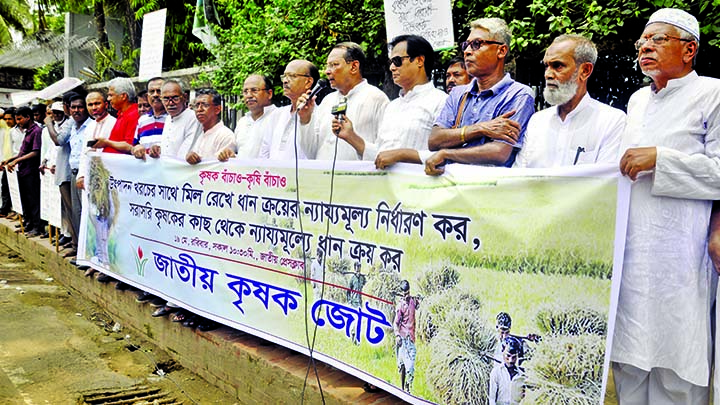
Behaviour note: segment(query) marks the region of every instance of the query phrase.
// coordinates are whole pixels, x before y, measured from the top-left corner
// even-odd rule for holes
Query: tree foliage
[[[517,80],[535,86],[543,86],[543,71],[539,64],[545,49],[555,36],[566,33],[578,33],[591,37],[598,45],[600,56],[590,88],[590,93],[606,102],[623,107],[631,93],[643,83],[643,77],[635,68],[635,52],[633,45],[653,11],[663,7],[675,7],[687,10],[701,20],[702,44],[697,69],[701,74],[716,75],[710,64],[720,55],[720,0],[608,0],[505,0],[501,2],[486,0],[453,0],[454,36],[458,43],[469,34],[469,21],[482,17],[498,17],[506,20],[513,31],[512,52],[514,59],[510,66]],[[225,18],[219,30],[220,45],[215,63],[219,67],[212,78],[215,86],[224,94],[240,94],[244,78],[250,73],[261,72],[277,79],[291,59],[308,59],[322,69],[329,49],[337,42],[351,40],[365,47],[369,60],[366,75],[372,83],[385,83],[384,89],[388,91],[386,36],[382,0],[215,0],[219,11]],[[443,63],[460,52],[460,48],[440,53]]]
[[[28,34],[32,32],[33,28],[33,20],[30,12],[30,8],[26,0],[0,0],[0,46],[4,46],[12,41],[10,33],[11,28],[23,34]]]

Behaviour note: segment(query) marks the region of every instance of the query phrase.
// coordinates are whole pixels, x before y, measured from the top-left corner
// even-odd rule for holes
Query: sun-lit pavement
[[[163,352],[132,334],[91,303],[73,295],[49,276],[25,263],[4,245],[0,245],[0,404],[77,404],[83,393],[113,393],[141,386],[147,395],[174,398],[180,403],[211,403],[234,404],[236,400],[180,367]]]

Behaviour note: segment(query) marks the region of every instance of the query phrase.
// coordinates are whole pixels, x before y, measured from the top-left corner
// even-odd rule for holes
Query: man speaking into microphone
[[[364,52],[358,44],[351,42],[344,42],[336,45],[328,56],[325,72],[332,87],[337,91],[326,96],[321,105],[316,107],[313,99],[308,99],[309,92],[299,98],[296,105],[303,107],[297,110],[300,121],[300,145],[308,159],[331,160],[335,157],[335,143],[338,142],[336,160],[362,160],[363,156],[348,143],[337,138],[343,125],[350,121],[355,132],[361,135],[366,142],[377,142],[380,119],[389,100],[381,90],[367,83],[362,74],[365,62]],[[346,103],[346,113],[333,115],[333,107],[336,111]]]

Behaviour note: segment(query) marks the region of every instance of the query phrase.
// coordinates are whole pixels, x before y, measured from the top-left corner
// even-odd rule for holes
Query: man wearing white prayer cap
[[[712,270],[707,250],[708,229],[713,200],[720,199],[720,80],[698,76],[692,67],[699,48],[699,24],[692,15],[677,9],[662,9],[653,14],[636,44],[639,65],[645,75],[652,79],[652,85],[638,90],[629,100],[626,127],[621,148],[620,171],[633,180],[625,251],[611,359],[619,404],[708,404],[712,345],[710,327],[710,308],[716,292],[711,287]]]

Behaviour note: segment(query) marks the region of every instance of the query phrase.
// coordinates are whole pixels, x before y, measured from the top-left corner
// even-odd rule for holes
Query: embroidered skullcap
[[[699,43],[700,35],[699,23],[695,17],[685,11],[673,8],[663,8],[652,14],[646,26],[655,23],[666,23],[679,28],[693,35]]]

